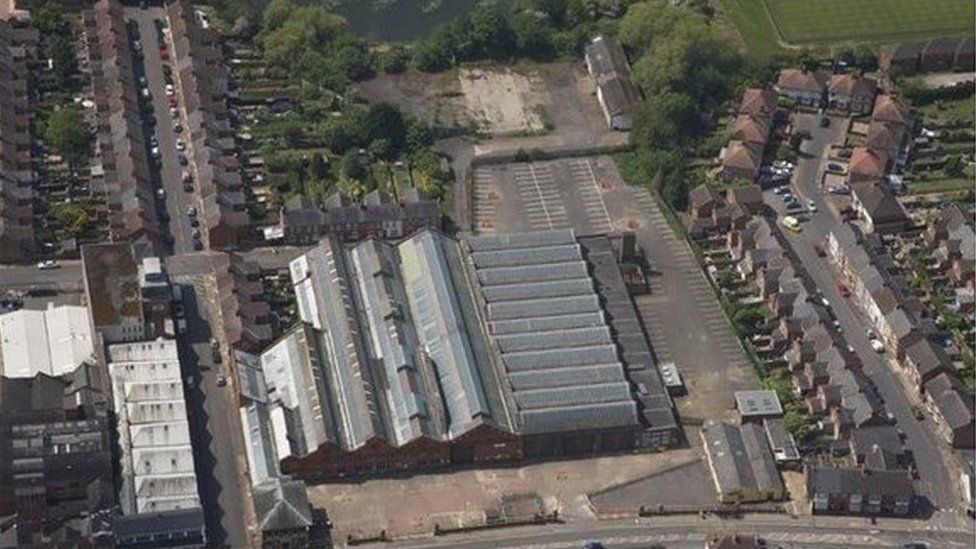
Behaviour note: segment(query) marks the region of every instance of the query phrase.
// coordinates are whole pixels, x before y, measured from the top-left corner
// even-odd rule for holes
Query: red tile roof
[[[877,121],[901,124],[906,126],[909,125],[909,108],[907,102],[897,97],[883,93],[876,98],[874,108],[872,114],[872,120]]]
[[[812,92],[819,92],[823,89],[823,85],[817,76],[813,73],[807,72],[797,69],[783,69],[780,73],[777,83],[777,87],[784,89],[793,89]]]
[[[850,174],[866,177],[880,177],[884,175],[888,162],[888,156],[886,152],[879,150],[875,150],[864,147],[856,147],[853,151],[850,162],[849,168]]]

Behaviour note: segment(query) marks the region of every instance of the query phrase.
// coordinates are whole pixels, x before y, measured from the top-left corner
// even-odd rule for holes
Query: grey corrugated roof
[[[742,491],[782,491],[783,486],[763,431],[757,424],[745,424],[740,427],[722,422],[708,421],[702,431],[706,453],[720,492],[731,493]]]
[[[619,363],[610,363],[585,366],[571,367],[558,367],[550,369],[535,370],[509,373],[508,378],[510,384],[515,391],[529,390],[542,388],[607,383],[614,382],[620,379],[621,367]]]
[[[364,310],[362,315],[370,334],[366,341],[383,369],[386,389],[382,394],[389,412],[389,426],[400,446],[422,436],[439,436],[429,412],[430,408],[419,375],[418,339],[412,323],[403,306],[408,300],[400,279],[396,277],[395,251],[390,245],[370,239],[354,247],[350,253],[355,274],[355,285]]]
[[[478,269],[478,279],[482,286],[487,286],[509,284],[518,284],[573,279],[588,276],[585,264],[581,261],[571,261],[571,262],[513,267]]]
[[[498,321],[492,321],[488,323],[490,332],[496,335],[516,333],[551,331],[596,326],[603,326],[605,322],[603,312],[589,313],[554,316],[539,318],[517,319]]]
[[[483,292],[486,300],[491,302],[560,297],[585,293],[592,290],[592,282],[587,278],[580,278],[543,282],[484,287]]]
[[[481,416],[491,417],[493,409],[489,404],[489,397],[484,384],[481,368],[487,367],[488,357],[476,358],[478,346],[472,339],[481,337],[480,331],[462,306],[461,294],[470,290],[465,287],[456,288],[448,263],[445,246],[455,244],[444,242],[444,237],[431,231],[424,231],[398,245],[403,279],[420,342],[434,362],[450,420],[449,430],[453,437],[464,432]]]
[[[618,361],[616,347],[612,345],[556,349],[552,350],[509,353],[503,354],[503,360],[509,371],[515,371],[534,370],[552,368],[559,366],[572,366],[601,364]]]
[[[503,335],[495,336],[502,352],[514,352],[597,345],[611,344],[610,332],[606,326],[563,330],[556,332],[532,332],[520,334]]]
[[[523,318],[535,318],[573,314],[580,314],[591,313],[600,311],[600,305],[598,297],[592,293],[588,295],[567,296],[556,298],[488,303],[488,315],[493,320],[503,320]]]
[[[511,379],[515,402],[520,411],[523,430],[528,433],[557,432],[564,429],[637,425],[637,409],[600,303],[573,231],[545,231],[473,237],[467,242],[472,252],[471,262],[481,287],[485,315]]]
[[[529,231],[514,233],[501,233],[470,237],[467,241],[468,245],[473,252],[506,249],[530,248],[568,244],[575,244],[575,236],[573,230],[551,230]]]

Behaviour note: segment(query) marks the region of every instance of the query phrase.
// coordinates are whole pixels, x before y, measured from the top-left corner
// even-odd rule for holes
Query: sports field
[[[973,29],[976,15],[976,3],[972,0],[758,0],[766,4],[774,23],[785,41],[791,43],[820,43],[838,41],[854,41],[877,42],[908,38],[916,38],[964,32]]]

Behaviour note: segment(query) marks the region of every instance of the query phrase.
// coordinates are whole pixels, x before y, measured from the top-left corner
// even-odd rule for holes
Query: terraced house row
[[[143,127],[132,51],[122,5],[115,0],[101,0],[83,15],[85,41],[90,62],[92,89],[96,112],[96,153],[93,171],[93,186],[103,188],[109,211],[110,231],[113,239],[129,241],[155,249],[163,231],[157,214],[150,171],[146,134]]]
[[[33,209],[33,175],[31,165],[29,118],[29,101],[27,83],[27,55],[32,41],[26,13],[18,12],[7,14],[0,12],[0,261],[20,261],[30,259],[34,250]]]
[[[189,134],[188,155],[199,193],[201,225],[210,248],[233,248],[245,235],[250,222],[245,209],[245,196],[240,164],[235,154],[236,148],[227,99],[230,74],[222,62],[222,52],[217,33],[189,3],[172,2],[166,5],[174,46],[173,59],[179,83],[178,93],[182,95],[181,108],[185,110],[185,118]]]

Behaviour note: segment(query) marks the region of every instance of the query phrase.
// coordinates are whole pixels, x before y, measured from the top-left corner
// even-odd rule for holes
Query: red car
[[[176,108],[178,104],[175,96],[171,96],[170,98],[169,96],[169,106],[172,108]]]
[[[826,252],[823,247],[819,244],[815,244],[814,246],[814,250],[818,257],[824,257],[826,256]]]
[[[169,60],[169,56],[168,51],[165,47],[160,47],[159,50],[160,57],[163,61]]]
[[[839,292],[842,296],[846,298],[850,297],[851,293],[849,289],[846,285],[842,283],[838,283],[837,288]]]

